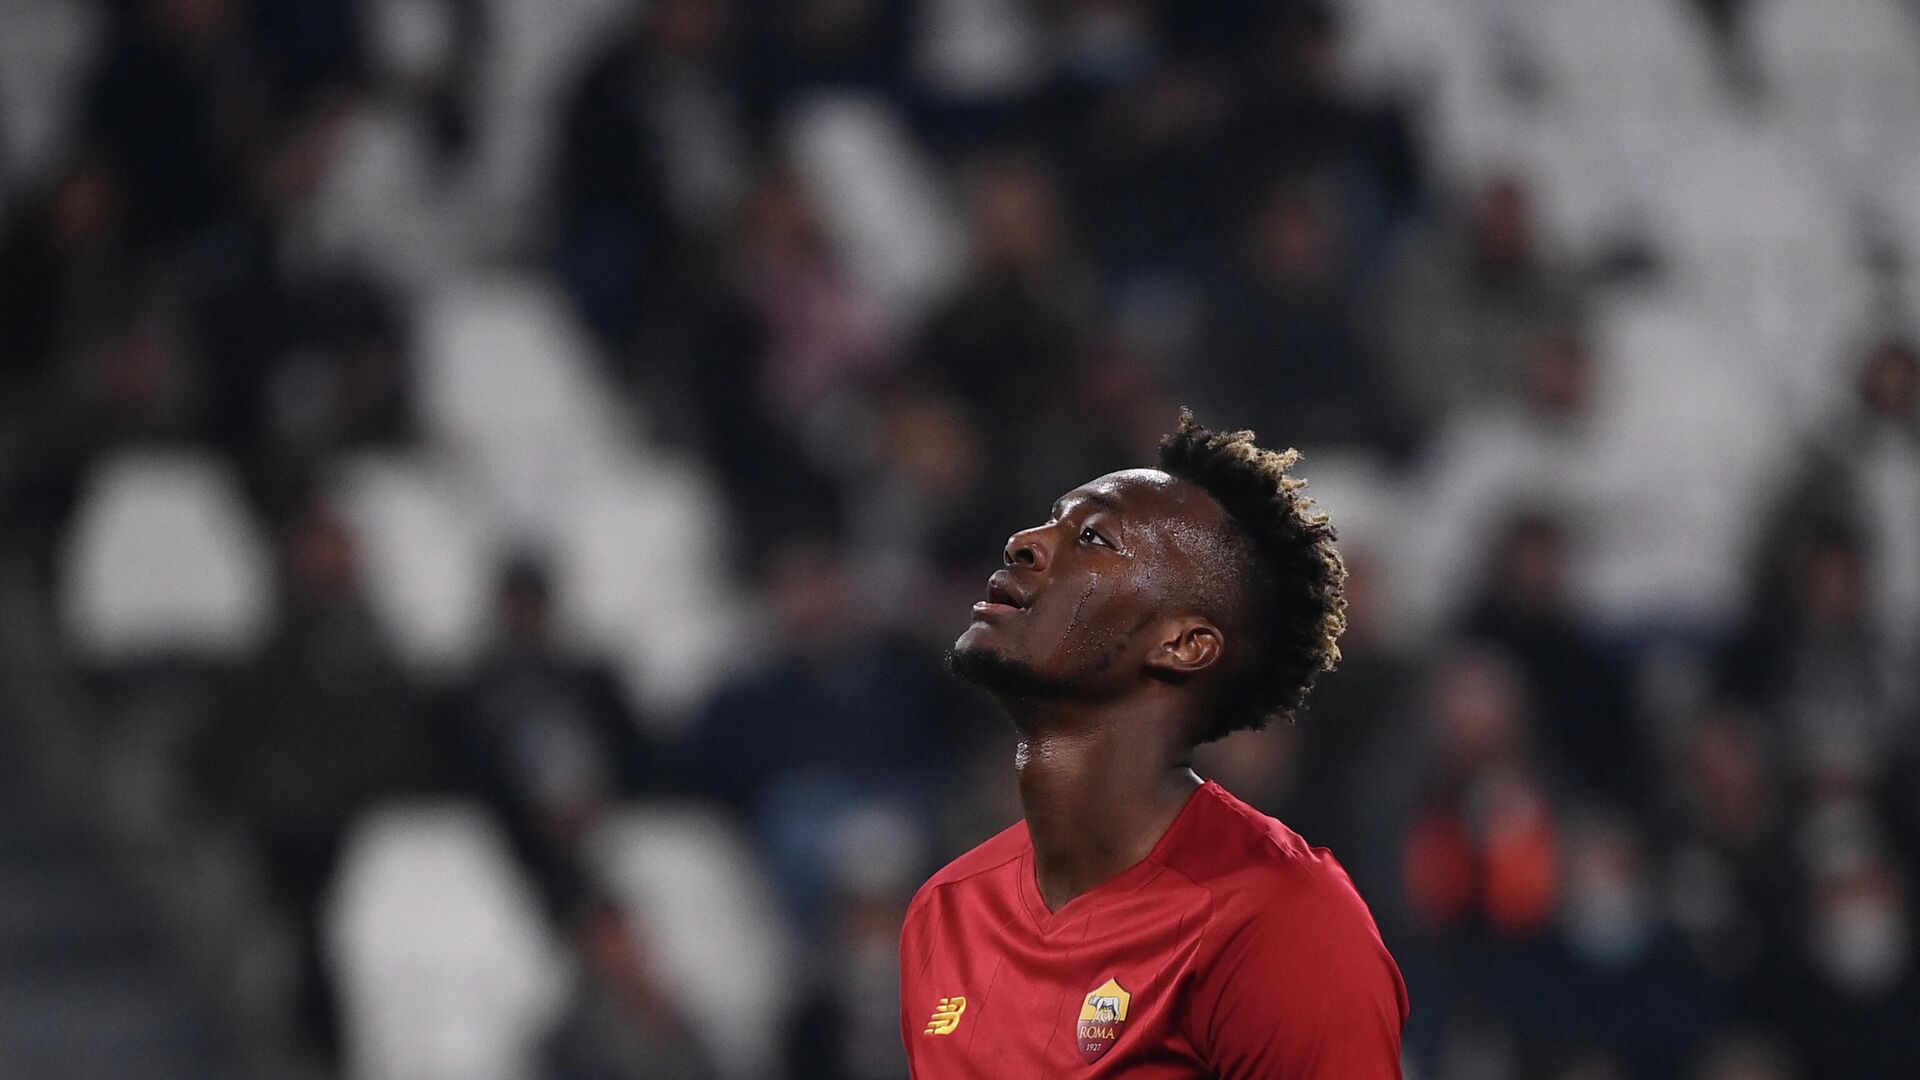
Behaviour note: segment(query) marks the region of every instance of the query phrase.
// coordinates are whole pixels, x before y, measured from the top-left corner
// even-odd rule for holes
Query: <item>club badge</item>
[[[1092,1064],[1104,1056],[1117,1040],[1127,1021],[1131,996],[1116,980],[1111,978],[1085,997],[1077,1025],[1076,1040],[1080,1054],[1087,1063]]]

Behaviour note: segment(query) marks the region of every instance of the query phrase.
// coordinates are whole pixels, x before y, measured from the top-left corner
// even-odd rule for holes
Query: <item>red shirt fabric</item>
[[[1399,1080],[1400,1032],[1409,1010],[1404,984],[1363,900],[1332,855],[1209,781],[1197,790],[1147,858],[1112,880],[1049,912],[1038,889],[1031,839],[1023,820],[947,865],[918,891],[906,915],[901,948],[902,1028],[913,1080],[1085,1077],[1358,1080]]]

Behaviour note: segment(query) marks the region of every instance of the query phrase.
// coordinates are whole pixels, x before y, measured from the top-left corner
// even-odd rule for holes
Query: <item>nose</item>
[[[1042,537],[1043,529],[1034,528],[1021,531],[1010,537],[1003,551],[1003,563],[1009,567],[1019,564],[1031,570],[1044,570],[1051,556]]]

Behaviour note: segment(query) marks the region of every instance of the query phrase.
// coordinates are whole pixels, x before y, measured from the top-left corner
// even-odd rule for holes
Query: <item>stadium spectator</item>
[[[614,672],[603,662],[577,658],[554,638],[550,574],[543,562],[528,554],[510,559],[500,572],[495,596],[496,634],[490,652],[452,695],[444,719],[451,748],[475,790],[496,813],[559,927],[573,927],[597,892],[581,860],[581,846],[609,808],[620,801],[658,790],[672,771],[627,702]]]
[[[1529,1045],[1564,1053],[1567,1046],[1617,1062],[1625,1076],[1675,1075],[1683,1066],[1693,1033],[1714,1029],[1723,1019],[1725,1006],[1714,988],[1681,948],[1668,921],[1662,885],[1632,824],[1602,813],[1589,815],[1564,831],[1558,912],[1549,946],[1533,956],[1517,959],[1501,980],[1510,996],[1501,1003]]]
[[[188,750],[201,792],[254,842],[273,896],[296,929],[300,1032],[324,1061],[337,1060],[341,1036],[327,949],[322,939],[322,910],[347,834],[362,813],[380,799],[423,789],[431,777],[425,737],[414,714],[415,691],[364,603],[353,536],[332,508],[318,499],[309,501],[285,529],[282,551],[285,601],[278,628],[266,648],[237,675],[217,713]]]
[[[843,563],[835,551],[819,540],[797,539],[778,545],[768,559],[767,590],[775,623],[767,651],[717,690],[698,726],[696,753],[705,789],[739,811],[752,826],[798,926],[816,930],[829,892],[833,836],[842,819],[871,805],[889,806],[930,828],[935,794],[941,790],[946,687],[941,674],[901,641],[865,623],[857,604],[853,567]]]
[[[1788,985],[1777,1021],[1792,1034],[1812,1076],[1857,1080],[1898,1074],[1920,1054],[1920,964],[1916,964],[1913,909],[1908,883],[1875,843],[1867,841],[1822,852],[1813,871],[1813,885],[1797,980]]]
[[[1698,966],[1721,983],[1731,1008],[1751,1023],[1762,1020],[1772,1005],[1769,997],[1790,957],[1797,897],[1795,875],[1774,849],[1777,839],[1787,831],[1787,804],[1770,742],[1757,719],[1736,708],[1724,707],[1697,723],[1670,783],[1679,823],[1666,842],[1673,916]]]
[[[1356,445],[1392,449],[1404,447],[1406,433],[1389,383],[1358,328],[1358,298],[1346,202],[1327,176],[1317,183],[1277,182],[1263,197],[1247,223],[1243,264],[1210,304],[1206,330],[1184,391],[1222,413],[1246,418],[1256,429],[1287,432],[1287,441],[1307,446]]]
[[[617,909],[601,903],[586,910],[579,919],[576,934],[582,970],[570,998],[539,1046],[537,1069],[540,1080],[703,1080],[715,1074],[708,1055],[691,1033],[683,1015],[661,985],[642,943]]]
[[[1029,156],[1003,156],[978,162],[968,193],[970,250],[967,274],[927,320],[917,349],[930,371],[978,415],[1016,426],[1031,421],[1043,408],[1051,388],[1062,382],[1080,357],[1094,300],[1093,283],[1046,170]]]
[[[1729,692],[1741,700],[1764,705],[1786,738],[1802,781],[1819,792],[1858,793],[1871,789],[1909,738],[1904,718],[1896,707],[1882,643],[1869,617],[1870,584],[1864,577],[1864,555],[1857,532],[1834,522],[1809,535],[1788,575],[1758,600],[1752,624],[1730,653],[1726,671]]]
[[[613,348],[620,362],[642,335],[653,339],[687,301],[684,290],[706,278],[716,245],[747,189],[748,103],[742,99],[739,32],[732,4],[724,0],[670,0],[651,6],[614,34],[570,91],[565,106],[554,194],[557,269],[587,324]]]
[[[1487,182],[1466,210],[1440,217],[1406,239],[1379,286],[1376,298],[1381,316],[1374,326],[1397,388],[1424,428],[1431,430],[1447,417],[1512,393],[1540,336],[1578,320],[1581,304],[1578,278],[1546,255],[1536,234],[1530,194],[1519,179],[1506,175]]]
[[[1561,771],[1576,780],[1586,792],[1621,807],[1643,804],[1650,763],[1630,704],[1623,665],[1583,620],[1568,590],[1568,537],[1552,516],[1522,512],[1509,521],[1487,564],[1482,592],[1470,604],[1460,629],[1466,636],[1494,643],[1516,659],[1526,678],[1529,698],[1538,703],[1543,739]]]

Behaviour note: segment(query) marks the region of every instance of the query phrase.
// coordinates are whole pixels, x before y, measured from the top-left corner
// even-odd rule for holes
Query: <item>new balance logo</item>
[[[966,1008],[967,1002],[964,996],[942,997],[933,1012],[924,1034],[933,1035],[949,1035],[955,1031]]]

